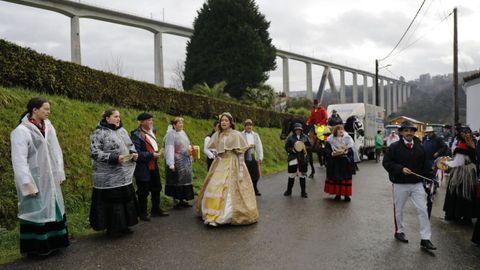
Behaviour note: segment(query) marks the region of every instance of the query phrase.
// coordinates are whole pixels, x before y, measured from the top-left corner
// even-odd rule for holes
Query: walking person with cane
[[[420,235],[421,237],[420,246],[428,250],[435,250],[436,248],[430,240],[431,236],[431,229],[425,198],[425,192],[422,180],[418,175],[424,176],[429,179],[433,178],[432,170],[428,163],[425,151],[422,146],[420,140],[413,135],[417,129],[411,122],[405,121],[399,129],[401,136],[400,140],[390,145],[388,150],[385,155],[383,162],[383,166],[389,172],[389,178],[392,183],[393,188],[395,232],[394,237],[401,242],[408,243],[403,222],[403,208],[408,198],[410,198],[416,209],[417,215],[420,222]]]

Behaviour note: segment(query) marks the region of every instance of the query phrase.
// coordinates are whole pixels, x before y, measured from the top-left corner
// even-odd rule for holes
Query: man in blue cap
[[[401,136],[400,140],[390,145],[388,150],[385,155],[383,162],[384,168],[388,171],[390,180],[393,186],[395,231],[394,238],[403,243],[408,243],[404,230],[403,217],[403,207],[409,197],[415,206],[420,225],[421,247],[430,250],[435,250],[436,248],[430,240],[431,236],[431,230],[425,198],[425,192],[422,180],[418,175],[421,175],[430,179],[433,178],[432,168],[428,164],[426,153],[422,146],[420,140],[413,135],[417,129],[410,121],[404,121],[399,129]]]

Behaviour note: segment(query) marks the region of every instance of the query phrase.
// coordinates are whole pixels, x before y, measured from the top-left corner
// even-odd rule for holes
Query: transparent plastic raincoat
[[[60,185],[65,179],[63,156],[54,128],[49,120],[45,120],[45,138],[38,128],[28,120],[28,113],[22,120],[21,124],[11,133],[11,141],[12,161],[18,197],[18,217],[23,220],[39,223],[53,222],[56,220],[55,205],[57,203],[62,215],[65,213],[63,198]],[[38,192],[37,197],[29,196]]]

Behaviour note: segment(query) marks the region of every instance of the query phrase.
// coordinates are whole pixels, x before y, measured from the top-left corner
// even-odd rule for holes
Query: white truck
[[[356,151],[360,154],[360,159],[363,159],[365,154],[370,159],[375,159],[375,136],[378,130],[384,131],[384,124],[385,112],[383,108],[375,105],[362,103],[345,103],[343,104],[332,104],[327,107],[327,113],[329,117],[332,115],[332,111],[336,110],[338,114],[342,119],[346,130],[351,135],[355,142]]]

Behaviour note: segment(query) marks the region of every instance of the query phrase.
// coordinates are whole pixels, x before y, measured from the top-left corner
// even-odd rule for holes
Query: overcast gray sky
[[[260,10],[271,23],[270,32],[274,45],[278,48],[373,72],[375,59],[384,57],[395,45],[415,14],[422,1],[418,0],[285,0],[257,0]],[[388,69],[397,76],[404,76],[407,80],[414,79],[424,73],[443,74],[452,73],[453,15],[445,22],[438,24],[457,5],[459,16],[459,29],[460,71],[480,68],[480,39],[478,27],[480,23],[480,0],[427,0],[412,29],[400,46],[400,50],[411,44],[411,46],[381,63],[383,65],[391,65]],[[80,19],[82,64],[99,69],[106,69],[115,62],[122,62],[124,75],[153,83],[153,34],[144,30],[87,19]],[[70,60],[70,18],[54,12],[0,1],[0,38],[28,47],[64,60]],[[185,26],[191,27],[197,11],[205,0],[139,0],[135,1],[119,0],[81,0],[89,3]],[[164,35],[164,62],[166,86],[175,86],[174,73],[177,65],[185,60],[186,38]],[[306,89],[305,63],[290,61],[290,91]],[[271,72],[269,82],[278,91],[282,90],[282,68],[281,59],[277,58],[277,70]],[[322,67],[314,67],[314,88],[318,88]],[[383,69],[381,74],[393,77],[387,70]],[[347,85],[352,80],[351,75],[346,74]]]

